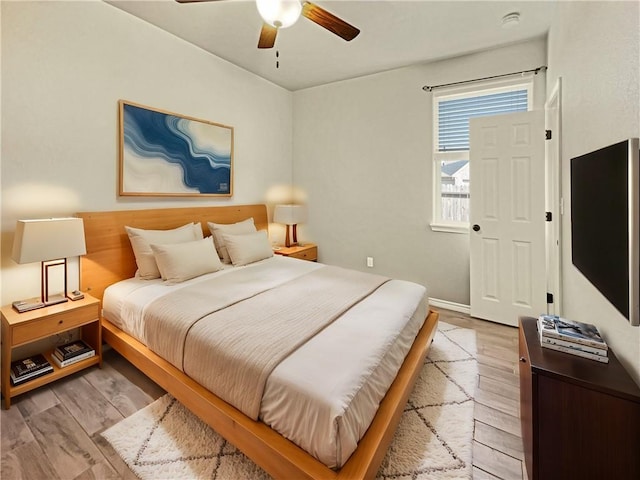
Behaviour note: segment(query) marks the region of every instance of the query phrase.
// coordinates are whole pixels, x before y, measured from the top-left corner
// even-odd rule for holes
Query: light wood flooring
[[[477,343],[479,378],[475,396],[475,422],[473,452],[474,480],[496,479],[513,480],[527,479],[521,435],[519,401],[519,380],[518,329],[490,322],[472,318],[468,315],[439,309],[440,320],[460,327],[471,328],[476,331]]]
[[[137,478],[99,435],[102,431],[150,403],[164,394],[163,390],[147,378],[114,351],[106,351],[102,369],[94,367],[14,399],[10,410],[0,410],[1,448],[1,465],[0,476],[3,480],[24,479],[67,479],[71,480],[114,479],[131,480]],[[475,430],[473,450],[475,480],[494,479],[517,480],[525,478],[523,464],[522,442],[520,437],[517,329],[471,318],[467,315],[441,310],[440,320],[477,331],[479,377],[475,409]]]

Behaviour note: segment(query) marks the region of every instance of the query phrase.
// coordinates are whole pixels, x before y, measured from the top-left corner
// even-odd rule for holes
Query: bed
[[[236,408],[203,386],[208,385],[206,378],[196,380],[178,367],[169,354],[162,357],[146,346],[149,340],[120,324],[114,307],[109,307],[103,319],[103,337],[111,346],[274,477],[279,478],[373,478],[391,440],[409,394],[420,370],[437,325],[437,313],[432,312],[413,327],[418,331],[400,368],[368,428],[357,444],[345,454],[346,461],[327,459],[322,452],[309,453],[298,444],[303,443],[288,431],[282,435],[280,426],[272,428],[273,420],[262,421],[271,414],[261,411],[258,419],[241,407]],[[253,217],[257,230],[266,230],[268,226],[267,211],[264,205],[182,208],[104,212],[82,212],[77,215],[84,219],[88,254],[81,259],[81,288],[102,300],[107,287],[116,284],[134,292],[142,282],[135,279],[137,265],[124,226],[132,226],[142,229],[173,229],[193,220],[201,225],[203,232],[208,233],[207,223],[232,224]],[[210,281],[225,284],[219,278],[230,278],[234,275],[244,275],[249,279],[251,269],[293,268],[298,274],[319,276],[331,268],[282,257],[273,257],[244,267],[245,273],[223,271],[213,274]],[[389,305],[384,292],[398,285],[392,281],[372,287],[371,297]],[[265,398],[269,396],[271,377],[279,378],[281,366],[287,363],[283,361],[272,373],[265,389]],[[342,317],[338,315],[338,320],[320,329],[323,333],[338,328]],[[280,398],[280,388],[276,382],[270,398]],[[154,287],[151,282],[145,287],[150,292],[161,291],[162,287]],[[107,291],[106,304],[115,305],[110,299],[113,288]],[[376,308],[368,311],[385,310],[381,302]],[[173,297],[168,297],[167,305],[171,304]],[[288,364],[301,364],[297,360]],[[204,281],[198,278],[193,283]]]

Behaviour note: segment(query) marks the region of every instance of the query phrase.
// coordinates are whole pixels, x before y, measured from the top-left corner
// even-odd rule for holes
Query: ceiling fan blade
[[[302,7],[302,15],[317,24],[346,40],[349,41],[356,37],[360,32],[360,30],[313,3],[305,1]]]
[[[263,24],[258,44],[258,48],[262,49],[266,49],[271,48],[274,46],[278,29],[264,22]]]

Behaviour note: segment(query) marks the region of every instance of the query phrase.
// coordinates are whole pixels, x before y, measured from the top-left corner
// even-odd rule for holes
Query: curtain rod
[[[485,80],[495,79],[508,76],[519,75],[527,73],[531,73],[538,74],[538,72],[547,70],[547,66],[540,66],[538,68],[498,75],[480,78],[449,83],[432,86],[423,86],[422,89],[429,92],[436,88],[445,87],[462,84]]]

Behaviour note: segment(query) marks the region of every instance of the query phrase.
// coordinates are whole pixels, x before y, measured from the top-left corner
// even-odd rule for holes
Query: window
[[[434,150],[433,154],[434,170],[434,205],[433,220],[431,226],[433,230],[464,233],[468,231],[470,199],[469,130],[469,119],[475,117],[525,111],[531,109],[531,98],[532,80],[520,81],[499,84],[493,83],[482,88],[475,86],[471,89],[448,89],[435,92],[433,98],[434,131],[433,138]]]

